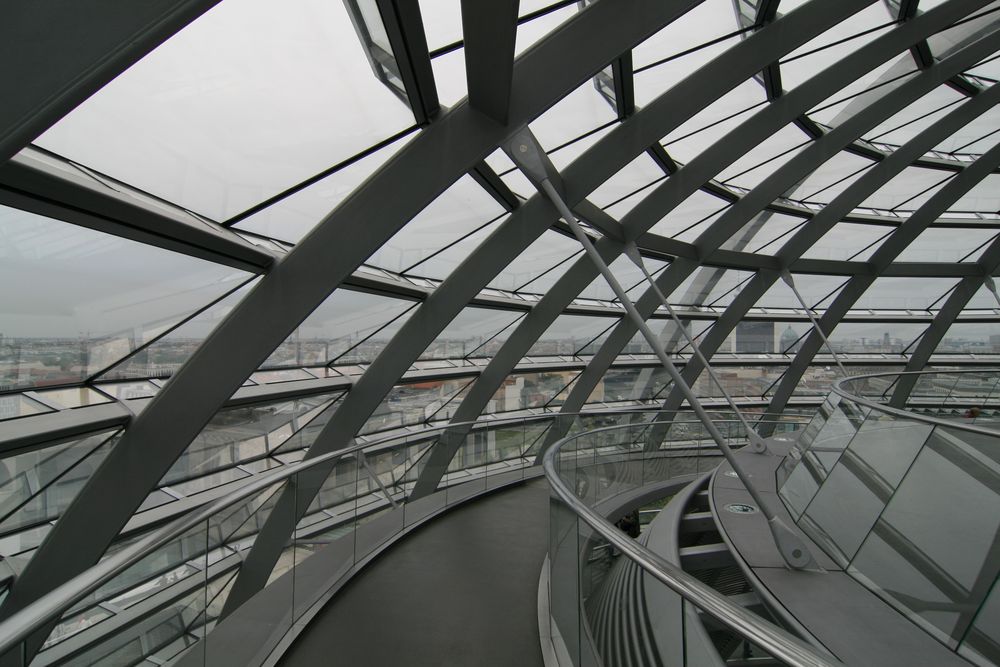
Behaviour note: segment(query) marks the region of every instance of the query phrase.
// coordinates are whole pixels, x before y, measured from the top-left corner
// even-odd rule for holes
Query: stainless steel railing
[[[281,484],[293,483],[313,468],[359,454],[383,454],[397,446],[406,447],[430,440],[455,427],[472,426],[470,439],[485,432],[514,428],[520,425],[537,424],[571,416],[589,418],[631,418],[655,414],[650,411],[633,409],[568,414],[554,413],[448,424],[407,434],[396,434],[260,474],[225,496],[195,509],[110,555],[93,567],[0,623],[0,657],[21,657],[20,664],[26,664],[30,652],[26,647],[26,640],[56,623],[63,615],[120,575],[141,564],[152,555],[174,543],[226,512],[255,500]],[[525,468],[530,467],[535,457],[534,453],[522,452],[520,465]],[[488,465],[497,461],[479,462],[475,465],[483,466],[482,477],[471,477],[480,481],[489,474]],[[385,486],[379,485],[372,493],[386,493]],[[405,468],[409,472],[415,464],[409,459]],[[456,482],[446,479],[438,489]],[[418,458],[423,458],[432,447],[428,447]],[[682,425],[688,423],[682,420],[673,422]]]
[[[832,667],[842,664],[830,656],[822,654],[801,640],[732,602],[719,593],[618,530],[592,506],[582,500],[564,477],[561,470],[561,459],[573,459],[577,452],[569,451],[583,438],[595,439],[593,457],[595,463],[607,457],[597,450],[605,446],[598,436],[633,427],[613,426],[574,435],[559,441],[545,453],[543,464],[544,472],[560,505],[553,505],[553,535],[559,533],[560,520],[555,513],[558,507],[565,508],[573,517],[589,526],[597,535],[638,565],[642,570],[697,607],[715,618],[734,632],[770,653],[773,657],[792,665]],[[557,606],[569,610],[569,623],[553,629],[553,634],[566,635],[568,626],[580,625],[578,614],[583,605],[583,599],[562,604],[551,601],[553,611]],[[565,556],[571,561],[577,557],[582,533],[575,538],[572,534],[576,529],[571,526],[563,531],[570,533],[568,537],[553,538],[549,556],[552,563],[565,559],[555,553],[557,539],[564,540],[576,554]],[[572,586],[556,580],[560,575],[557,565],[552,564],[550,590],[572,590]],[[663,450],[648,452],[640,448],[633,453],[641,457],[663,456]],[[631,432],[626,440],[635,441]],[[554,624],[558,627],[559,619],[553,617]],[[575,627],[570,627],[568,633],[575,632]],[[580,637],[588,634],[580,630]]]

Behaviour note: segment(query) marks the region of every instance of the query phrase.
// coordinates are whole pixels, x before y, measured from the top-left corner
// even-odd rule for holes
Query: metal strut
[[[628,258],[639,267],[647,281],[693,350],[694,355],[718,387],[726,401],[746,431],[751,451],[758,453],[764,453],[768,451],[766,442],[760,435],[756,433],[724,386],[722,382],[694,339],[683,324],[647,269],[640,253],[634,242],[627,241],[625,247],[625,253]]]
[[[781,278],[790,288],[805,311],[813,326],[819,336],[833,357],[836,364],[845,378],[849,376],[839,357],[820,326],[811,309],[796,288],[792,275],[786,268],[781,271]]]
[[[765,517],[776,546],[786,564],[793,569],[820,569],[803,540],[775,513],[756,489],[709,415],[661,346],[659,341],[636,308],[575,217],[553,184],[551,178],[558,178],[557,172],[527,127],[515,134],[505,149],[513,161],[525,174],[551,201],[619,300],[632,320],[656,354],[675,385],[679,389]]]
[[[984,277],[984,283],[991,292],[997,301],[1000,306],[1000,292],[999,292],[995,281],[992,276],[988,275]]]

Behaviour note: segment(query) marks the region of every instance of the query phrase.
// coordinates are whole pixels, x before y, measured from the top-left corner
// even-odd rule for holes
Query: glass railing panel
[[[860,414],[854,407],[848,407],[850,402],[844,401],[837,405],[816,436],[807,451],[803,453],[778,492],[794,518],[799,518],[857,431],[861,422],[858,421]]]
[[[936,427],[851,564],[851,572],[896,607],[922,625],[953,649],[960,637],[963,610],[980,605],[987,592],[982,581],[992,582],[996,576],[995,537],[1000,527],[1000,477],[996,460],[984,456],[951,429]]]
[[[445,487],[446,504],[450,505],[461,501],[478,492],[485,491],[486,487],[486,467],[490,458],[490,442],[487,434],[473,431],[467,434],[462,440],[452,459],[442,483]]]
[[[959,653],[978,665],[989,666],[1000,664],[1000,583],[994,581],[991,591],[986,600],[978,610],[970,627],[966,632],[959,648]]]
[[[957,375],[957,380],[951,390],[950,395],[952,402],[958,402],[970,406],[983,406],[995,391],[997,386],[1000,381],[1000,377],[992,373],[963,373]]]
[[[943,402],[950,392],[952,388],[958,380],[957,376],[943,373],[918,375],[909,395],[909,403],[926,403]]]
[[[852,559],[933,428],[928,424],[874,412],[864,423],[816,494],[799,520],[799,524],[814,538],[835,561],[844,566]]]
[[[347,455],[327,464],[299,472],[293,478],[300,499],[312,498],[306,512],[300,518],[295,531],[291,553],[287,556],[294,567],[292,574],[293,622],[298,621],[319,599],[326,587],[348,574],[357,562],[359,552],[357,527],[359,483],[363,468],[358,456]]]
[[[204,610],[207,569],[207,526],[203,521],[157,549],[122,572],[64,613],[52,629],[39,654],[39,659],[56,661],[71,654],[75,657],[66,664],[129,665],[165,647],[184,635],[196,636],[200,629],[196,625]],[[95,632],[100,633],[97,642],[87,638]],[[137,614],[144,614],[142,623],[135,623]]]
[[[850,454],[845,454],[821,487],[797,523],[841,566],[845,566],[858,548],[884,507],[887,498],[883,497],[876,486],[865,474],[864,469],[847,463]]]
[[[930,424],[877,412],[873,412],[852,441],[849,449],[856,456],[886,483],[895,488],[899,483],[933,429]]]

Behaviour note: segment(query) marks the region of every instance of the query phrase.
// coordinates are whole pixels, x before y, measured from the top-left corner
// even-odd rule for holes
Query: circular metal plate
[[[737,503],[726,504],[725,509],[730,512],[736,514],[752,514],[758,512],[757,508],[749,504]]]

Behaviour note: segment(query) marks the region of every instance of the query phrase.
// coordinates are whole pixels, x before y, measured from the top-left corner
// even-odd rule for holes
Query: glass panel
[[[982,141],[977,141],[994,131],[1000,124],[1000,109],[994,107],[969,123],[941,143],[935,146],[935,150],[947,152],[974,153],[980,153],[985,152],[984,147],[994,145],[990,140]]]
[[[20,394],[9,394],[0,396],[0,421],[52,411],[52,409],[28,398]]]
[[[273,384],[285,382],[316,379],[317,376],[312,374],[304,369],[298,368],[293,369],[258,371],[250,375],[250,381],[256,384]]]
[[[783,86],[790,90],[829,66],[837,62],[887,31],[890,27],[837,44],[835,44],[881,24],[890,23],[892,19],[883,3],[877,3],[847,18],[804,44],[782,59],[781,72]],[[802,57],[794,58],[811,51],[817,52]]]
[[[897,209],[911,211],[917,208],[936,191],[954,174],[921,167],[908,167],[862,202],[860,206],[884,209]]]
[[[347,289],[336,289],[271,355],[263,366],[312,365],[333,362],[347,364],[373,360],[406,320],[416,302]]]
[[[216,5],[84,102],[37,140],[41,146],[213,219],[221,221],[413,125],[414,117],[407,107],[374,76],[344,4],[316,0],[293,0],[280,6],[261,0]]]
[[[340,392],[272,403],[258,404],[224,409],[216,415],[188,447],[162,479],[160,484],[174,486],[183,480],[200,476],[264,456],[274,451],[303,426],[340,396]]]
[[[87,387],[69,388],[33,392],[40,400],[58,407],[69,409],[111,402],[110,398],[101,393]]]
[[[666,174],[645,151],[608,179],[588,196],[589,201],[603,208],[608,207],[624,197],[656,181],[665,179]],[[631,205],[617,207],[615,212],[619,215],[623,215],[641,200],[637,197],[631,199]]]
[[[969,657],[978,664],[997,664],[1000,660],[1000,585],[994,583],[991,593],[977,614],[973,625],[966,636],[960,648],[960,653]]]
[[[549,151],[584,134],[616,119],[617,115],[615,111],[595,88],[593,82],[589,79],[580,86],[553,106],[530,124],[530,128],[544,149]]]
[[[433,58],[431,62],[436,86],[440,103],[445,106],[453,106],[467,96],[467,87],[464,48],[460,48],[454,51]]]
[[[343,200],[392,157],[416,135],[411,134],[340,169],[331,175],[310,186],[275,203],[237,223],[234,227],[296,244],[303,236],[340,205]]]
[[[12,388],[77,382],[123,358],[141,344],[240,284],[249,274],[215,264],[6,207],[0,206],[0,286],[0,318],[4,323],[0,353],[0,386]]]
[[[949,207],[949,210],[958,211],[967,211],[993,213],[1000,210],[1000,177],[996,174],[991,174],[987,176]]]
[[[571,315],[560,315],[536,341],[527,352],[526,357],[546,355],[573,355],[578,353],[593,354],[593,350],[609,335],[611,329],[617,322],[617,318],[612,318]]]
[[[843,260],[854,259],[860,261],[866,261],[876,249],[880,246],[883,239],[894,231],[894,227],[851,223],[837,223],[824,236],[803,253],[803,257],[821,259]]]
[[[766,103],[766,97],[764,89],[757,80],[751,79],[741,84],[710,104],[665,137],[662,143],[672,157],[685,163],[689,162],[711,145],[748,118],[754,110]]]
[[[637,299],[650,288],[649,284],[639,267],[626,257],[622,255],[608,265],[621,285],[633,301]],[[581,292],[577,298],[596,299],[611,301],[618,301],[616,296],[603,276],[599,275]],[[652,259],[644,258],[644,263],[647,271],[654,277],[667,263]]]
[[[559,405],[564,401],[568,390],[579,374],[577,370],[566,370],[535,373],[521,373],[508,376],[501,387],[495,392],[484,412],[491,413]]]
[[[780,490],[780,495],[795,518],[802,513],[817,491],[858,429],[858,421],[856,417],[850,418],[845,412],[843,404],[832,408],[831,416],[827,419],[807,450],[801,454],[801,458]],[[854,409],[852,404],[848,409]]]
[[[945,278],[890,278],[880,277],[875,280],[870,287],[855,303],[855,307],[877,309],[883,308],[906,309],[926,309],[956,284],[955,279]]]
[[[468,384],[469,378],[455,378],[444,380],[432,380],[424,382],[396,385],[371,416],[359,432],[367,434],[413,424],[420,424],[430,417]]]
[[[832,157],[798,184],[787,196],[795,200],[826,203],[830,201],[866,173],[867,169],[876,164],[872,160],[855,155],[842,150]]]
[[[685,351],[690,351],[690,346],[686,337],[672,320],[657,319],[650,322],[650,326],[657,335],[661,347],[670,353],[679,354]],[[653,350],[641,332],[637,332],[622,350],[621,354],[639,354],[654,355]],[[687,332],[697,343],[711,327],[713,323],[709,321],[703,321],[681,320]]]
[[[660,395],[670,381],[669,375],[663,368],[632,368],[630,369],[610,369],[604,374],[587,399],[587,403],[604,403],[631,401],[642,401],[651,400]]]
[[[252,281],[202,311],[180,326],[151,343],[146,339],[147,346],[99,376],[102,380],[125,379],[169,376],[178,369],[221,321],[257,282]],[[155,335],[160,336],[163,331],[156,331]]]
[[[765,210],[758,214],[739,231],[722,244],[722,248],[728,250],[736,250],[773,255],[789,240],[798,229],[807,224],[806,219]]]
[[[869,141],[876,141],[894,145],[903,145],[919,133],[954,109],[955,104],[967,98],[947,85],[940,86],[881,123],[870,131],[865,133],[864,138]]]
[[[882,510],[888,498],[878,494],[874,483],[868,481],[854,468],[846,464],[849,455],[845,455],[824,482],[800,521],[800,526],[804,527],[812,538],[818,541],[837,562],[844,565],[851,559]]]
[[[636,70],[648,66],[692,48],[700,46],[724,35],[739,29],[732,3],[726,0],[709,0],[700,4],[685,15],[662,29],[638,46],[633,53]],[[635,79],[635,95],[637,105],[643,106],[719,54],[739,42],[740,37],[736,36],[731,38],[637,73]]]
[[[523,316],[523,312],[470,307],[466,307],[445,328],[418,359],[458,359],[473,355],[480,356],[487,356],[484,351],[487,347],[494,350],[509,332],[511,324]],[[497,340],[498,333],[502,339]]]
[[[406,275],[443,281],[462,263],[469,260],[470,256],[477,248],[507,220],[507,216],[500,216],[482,224],[470,225],[468,230],[463,229],[460,237],[441,249],[426,255],[423,259],[407,268]]]
[[[988,447],[976,447],[968,438],[973,435],[938,427],[928,440],[852,564],[852,572],[880,591],[891,602],[919,620],[942,640],[954,646],[956,626],[964,611],[979,605],[996,576],[995,542],[1000,523],[1000,500],[995,442],[990,442]]]
[[[109,394],[119,400],[128,400],[151,397],[159,391],[159,387],[148,381],[140,381],[138,382],[104,383],[99,385],[102,392]]]
[[[835,91],[807,114],[815,120],[831,126],[837,126],[876,100],[891,94],[897,88],[912,77],[918,70],[911,55],[904,53],[879,65],[869,72],[857,78],[840,90]]]
[[[500,274],[489,283],[490,287],[511,291],[523,291],[536,294],[543,293],[571,266],[573,256],[582,253],[583,249],[578,242],[556,232],[547,231],[504,268]]]
[[[932,426],[922,422],[904,420],[897,417],[876,412],[871,414],[851,443],[850,450],[868,469],[872,474],[876,474],[888,486],[894,488],[898,485],[932,430]]]
[[[0,461],[3,481],[0,485],[0,533],[5,533],[56,518],[60,515],[110,449],[114,431],[104,431],[80,439],[22,454],[7,457]]]
[[[693,234],[690,238],[699,233],[727,209],[730,203],[714,195],[698,190],[651,227],[650,232],[664,236],[680,238],[687,241],[689,237],[683,234],[690,230]]]
[[[754,187],[799,152],[811,139],[796,125],[790,123],[768,137],[765,141],[750,150],[721,172],[715,179],[726,184],[749,188]]]
[[[408,272],[413,266],[437,251],[457,241],[463,236],[501,215],[504,209],[470,176],[463,176],[419,213],[367,260],[368,264],[399,273]],[[418,268],[415,273],[422,274]]]

